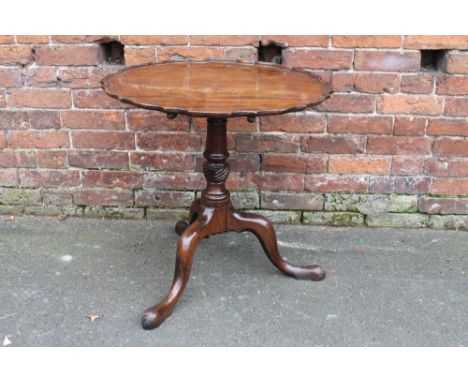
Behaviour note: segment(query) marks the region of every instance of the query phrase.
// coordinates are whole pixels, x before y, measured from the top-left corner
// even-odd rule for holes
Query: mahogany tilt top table
[[[134,67],[105,77],[102,81],[103,88],[110,96],[143,108],[166,112],[168,118],[174,118],[179,114],[208,118],[203,170],[207,185],[200,197],[192,202],[188,222],[179,221],[176,225],[176,231],[180,236],[177,248],[175,273],[172,285],[168,293],[159,304],[145,310],[142,320],[143,329],[157,328],[172,312],[188,281],[196,248],[200,240],[210,235],[233,231],[240,232],[249,231],[255,234],[271,262],[281,271],[290,276],[301,279],[322,280],[326,274],[319,265],[303,266],[292,265],[280,256],[275,231],[272,224],[265,217],[237,211],[231,203],[229,191],[224,187],[229,174],[227,142],[227,118],[244,116],[252,123],[257,116],[279,114],[302,110],[310,106],[317,105],[331,94],[330,86],[306,71],[274,64],[254,64],[227,62],[184,62],[178,61]]]

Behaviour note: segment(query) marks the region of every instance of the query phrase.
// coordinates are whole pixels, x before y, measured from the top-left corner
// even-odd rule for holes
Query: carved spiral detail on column
[[[214,184],[221,184],[225,182],[229,174],[230,168],[227,163],[215,163],[205,162],[203,166],[203,172],[208,182]]]

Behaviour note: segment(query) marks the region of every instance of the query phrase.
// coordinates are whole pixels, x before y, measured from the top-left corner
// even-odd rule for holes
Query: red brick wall
[[[162,113],[142,111],[122,104],[101,92],[99,81],[105,74],[119,70],[124,66],[106,63],[100,42],[114,39],[124,44],[126,66],[183,58],[257,60],[257,46],[274,42],[283,46],[283,64],[307,68],[332,83],[335,94],[314,110],[282,116],[261,118],[252,124],[241,118],[228,121],[231,158],[230,189],[242,191],[235,196],[241,207],[263,209],[277,221],[306,222],[307,212],[331,224],[345,224],[359,216],[359,224],[373,223],[371,215],[391,212],[393,221],[411,213],[453,215],[464,222],[453,225],[463,228],[468,224],[468,106],[468,36],[0,36],[0,213],[70,214],[75,215],[145,217],[172,217],[180,213],[203,184],[201,169],[205,121],[181,116],[170,121]],[[366,211],[339,208],[335,193],[341,198],[374,196],[388,200],[399,195],[415,196],[416,206],[409,210]],[[421,69],[421,50],[441,50],[438,69]],[[423,217],[424,222],[408,226],[431,226],[430,217]]]

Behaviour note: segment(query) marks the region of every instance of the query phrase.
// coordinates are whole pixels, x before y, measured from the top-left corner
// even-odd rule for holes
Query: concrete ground
[[[140,316],[144,309],[164,296],[172,281],[177,237],[173,230],[174,222],[161,221],[69,220],[61,221],[51,218],[19,218],[12,221],[2,218],[0,225],[0,343],[9,346],[296,346],[468,346],[468,233],[448,231],[277,226],[280,249],[286,258],[295,263],[320,263],[327,271],[327,277],[323,282],[300,281],[283,276],[268,261],[255,237],[249,233],[217,235],[203,241],[196,255],[191,280],[173,315],[154,331],[143,331],[140,325]],[[93,323],[86,315],[99,316]]]

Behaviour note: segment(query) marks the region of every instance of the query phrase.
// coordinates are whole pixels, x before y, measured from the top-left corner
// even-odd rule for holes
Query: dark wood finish
[[[110,95],[122,101],[144,108],[167,112],[172,117],[177,113],[206,117],[219,117],[248,116],[250,120],[257,115],[278,114],[301,110],[320,103],[331,94],[331,87],[312,74],[304,70],[274,64],[258,63],[254,64],[215,61],[211,62],[167,62],[130,68],[115,74],[108,75],[102,81],[103,88]]]
[[[225,62],[171,62],[131,68],[105,77],[102,81],[103,88],[110,95],[122,101],[146,108],[165,112],[170,119],[175,118],[178,113],[208,117],[208,123],[203,171],[207,184],[200,198],[191,204],[188,222],[181,221],[176,224],[175,230],[180,236],[177,248],[175,271],[172,286],[167,294],[159,304],[145,310],[141,325],[146,329],[156,328],[170,315],[183,292],[189,279],[194,255],[199,241],[211,235],[232,231],[238,232],[249,231],[255,234],[269,259],[280,271],[292,277],[317,281],[325,278],[325,273],[319,265],[298,266],[288,263],[279,253],[275,231],[271,222],[261,216],[239,212],[231,204],[229,192],[225,186],[229,173],[227,142],[227,117],[244,116],[252,123],[258,115],[278,114],[300,110],[323,101],[331,92],[330,86],[308,72],[273,64],[252,64]]]
[[[189,222],[177,222],[176,229],[180,236],[177,248],[175,272],[172,285],[168,293],[159,304],[145,310],[142,320],[142,326],[146,329],[152,329],[158,327],[172,312],[174,307],[184,291],[190,275],[194,255],[198,244],[200,240],[210,235],[233,231],[237,232],[250,231],[256,235],[270,261],[281,271],[287,275],[300,279],[305,279],[317,281],[325,278],[325,273],[319,265],[305,266],[298,266],[288,263],[279,253],[275,231],[272,224],[265,218],[257,215],[239,212],[231,204],[229,193],[225,186],[229,173],[226,126],[227,119],[209,118],[208,125],[205,155],[206,160],[203,170],[207,183],[206,189],[202,193],[201,198],[195,200],[190,207]]]

